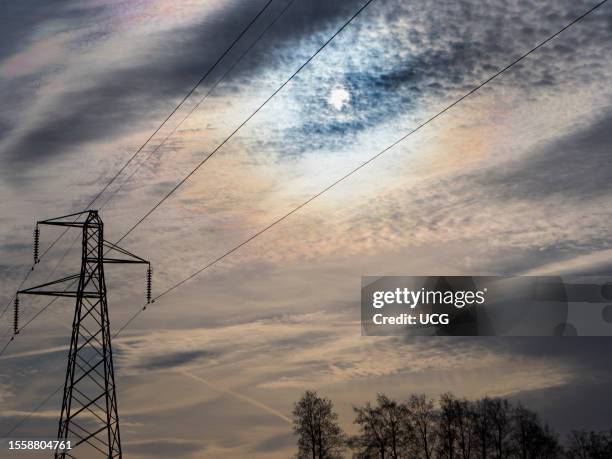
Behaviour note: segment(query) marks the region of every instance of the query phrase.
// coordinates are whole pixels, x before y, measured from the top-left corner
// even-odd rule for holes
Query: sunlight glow
[[[349,104],[350,100],[350,94],[348,90],[341,86],[333,89],[330,93],[327,100],[328,104],[332,106],[335,110],[340,111]]]

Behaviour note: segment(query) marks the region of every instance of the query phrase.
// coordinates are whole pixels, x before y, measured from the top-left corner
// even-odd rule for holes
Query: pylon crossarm
[[[60,296],[75,297],[77,294],[77,292],[68,290],[68,288],[62,291],[48,290],[42,290],[46,287],[49,287],[55,285],[60,284],[79,279],[80,274],[74,274],[61,279],[49,282],[39,285],[18,291],[17,294],[30,294],[37,295]]]
[[[64,297],[68,297],[72,298],[77,297],[77,292],[71,291],[44,291],[40,290],[42,291],[20,292],[21,293],[25,293],[33,295],[50,296]]]
[[[83,211],[71,214],[70,214],[55,218],[40,221],[36,222],[39,224],[59,226],[80,227],[84,226],[85,222],[81,222],[73,220],[74,221],[61,221],[64,219],[77,216],[86,214],[88,215],[93,211]]]
[[[123,255],[130,258],[125,259],[121,258],[108,258],[104,257],[103,260],[104,263],[127,263],[146,264],[150,264],[148,261],[118,246],[105,240],[103,242],[103,246],[110,250],[116,251]]]
[[[103,263],[108,264],[106,263],[111,264],[111,263],[116,264],[148,264],[148,262],[144,261],[132,260],[128,259],[112,258],[106,258],[106,257],[102,259]]]

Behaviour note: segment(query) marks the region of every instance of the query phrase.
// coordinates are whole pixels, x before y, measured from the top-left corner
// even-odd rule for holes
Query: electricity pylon
[[[149,262],[103,239],[103,222],[95,209],[52,219],[40,221],[36,225],[49,225],[82,228],[82,259],[80,273],[20,291],[17,294],[45,295],[76,298],[76,302],[58,433],[58,440],[63,441],[74,439],[69,450],[58,447],[55,451],[55,458],[76,457],[82,453],[88,457],[93,453],[108,458],[121,458],[122,454],[117,403],[104,268],[104,263],[136,263],[149,265],[147,291],[150,292],[150,264]],[[38,230],[35,234],[35,263],[38,255]],[[62,284],[66,285],[65,289],[55,290]],[[113,251],[113,257],[104,256]],[[72,289],[78,279],[77,289]],[[146,296],[150,302],[150,293]]]

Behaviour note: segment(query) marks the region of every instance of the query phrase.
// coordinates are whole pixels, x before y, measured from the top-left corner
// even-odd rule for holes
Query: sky
[[[354,433],[352,406],[374,399],[378,391],[399,398],[421,391],[433,397],[449,390],[464,397],[506,396],[535,408],[561,434],[577,428],[611,428],[609,338],[441,338],[361,337],[359,324],[361,275],[517,275],[539,273],[611,273],[612,155],[612,8],[606,4],[491,83],[277,226],[150,306],[113,342],[124,451],[131,457],[284,458],[296,450],[289,421],[293,402],[308,388],[333,399],[344,429]],[[588,9],[596,2],[474,1],[375,0],[200,169],[121,244],[154,264],[154,292],[161,292],[269,224],[399,138]],[[32,260],[31,236],[35,221],[82,210],[173,109],[266,2],[260,1],[129,1],[107,0],[52,2],[3,2],[0,27],[0,306],[7,304]],[[360,1],[295,0],[235,68],[233,64],[289,3],[274,0],[258,21],[94,206],[100,208],[107,240],[116,240],[246,119],[364,3]],[[27,327],[0,358],[0,432],[6,431],[63,383],[74,303],[61,299]],[[116,330],[143,304],[144,268],[107,266],[111,327]],[[79,271],[78,233],[70,232],[38,264],[27,285]],[[61,399],[54,397],[14,435],[54,435]],[[34,315],[46,299],[22,297],[23,321]],[[59,233],[44,227],[40,245],[44,251]],[[0,337],[10,337],[11,313],[1,319]],[[209,91],[190,117],[179,123]]]

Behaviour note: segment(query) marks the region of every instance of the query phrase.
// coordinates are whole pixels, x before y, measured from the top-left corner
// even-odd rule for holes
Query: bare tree
[[[547,424],[540,424],[536,437],[535,445],[533,457],[537,459],[557,459],[563,455],[563,451],[556,435]]]
[[[432,459],[435,445],[437,414],[434,408],[433,400],[429,399],[424,395],[412,395],[408,400],[406,405],[407,413],[407,419],[411,424],[414,431],[414,440],[417,458]]]
[[[363,407],[353,407],[356,414],[354,423],[360,426],[360,433],[358,446],[361,450],[361,457],[370,457],[377,456],[383,459],[387,457],[390,440],[382,411],[379,407],[372,407],[368,401]]]
[[[449,393],[441,395],[438,410],[434,405],[434,401],[424,395],[411,395],[405,403],[398,402],[382,394],[378,394],[375,405],[368,403],[360,407],[355,407],[355,421],[361,432],[348,440],[340,428],[330,400],[318,396],[315,392],[307,391],[294,407],[294,432],[298,435],[299,459],[326,459],[339,458],[346,446],[354,450],[353,458],[366,459],[555,459],[612,459],[612,432],[595,432],[575,431],[569,436],[566,451],[561,445],[556,434],[532,411],[519,404],[514,407],[507,399],[485,397],[475,401],[460,399]]]
[[[331,400],[319,396],[313,391],[306,391],[302,397],[294,406],[293,414],[294,420],[293,433],[298,436],[298,458],[303,459],[331,459],[340,457],[345,445],[345,436],[338,423],[338,415],[334,412]]]
[[[566,454],[568,458],[579,459],[602,459],[612,457],[612,431],[608,432],[580,431],[573,431],[569,436],[567,446],[567,450]]]
[[[441,458],[455,459],[456,455],[455,452],[458,441],[457,400],[451,393],[445,393],[440,398],[440,404],[438,420],[438,451]]]
[[[385,434],[388,439],[390,454],[393,459],[398,459],[408,439],[408,436],[406,431],[407,425],[404,421],[407,411],[405,405],[389,398],[383,394],[378,394],[377,397],[378,408],[382,416],[385,430]]]
[[[551,430],[539,420],[538,415],[519,404],[514,410],[513,418],[512,435],[515,444],[514,449],[516,456],[521,459],[558,459],[562,454],[558,440]]]
[[[570,435],[569,435],[567,451],[567,456],[572,458],[579,459],[590,459],[589,448],[590,450],[590,441],[589,434],[584,431],[572,431]]]
[[[491,437],[491,429],[490,410],[491,398],[486,397],[476,401],[474,408],[475,416],[475,425],[474,423],[476,437],[478,448],[478,456],[482,459],[489,459],[489,452]]]
[[[533,429],[532,425],[537,421],[534,413],[519,404],[515,409],[513,418],[514,420],[514,426],[513,433],[516,453],[518,458],[523,459],[528,459],[529,445],[529,436]]]
[[[508,439],[510,434],[512,414],[510,405],[507,399],[496,398],[491,400],[488,406],[490,422],[491,422],[491,431],[493,442],[493,446],[495,453],[495,457],[498,459],[505,459],[509,453]]]
[[[476,416],[472,403],[466,399],[456,400],[456,418],[458,433],[458,448],[461,459],[469,459],[473,456],[474,447],[476,443],[476,434],[475,430]]]

